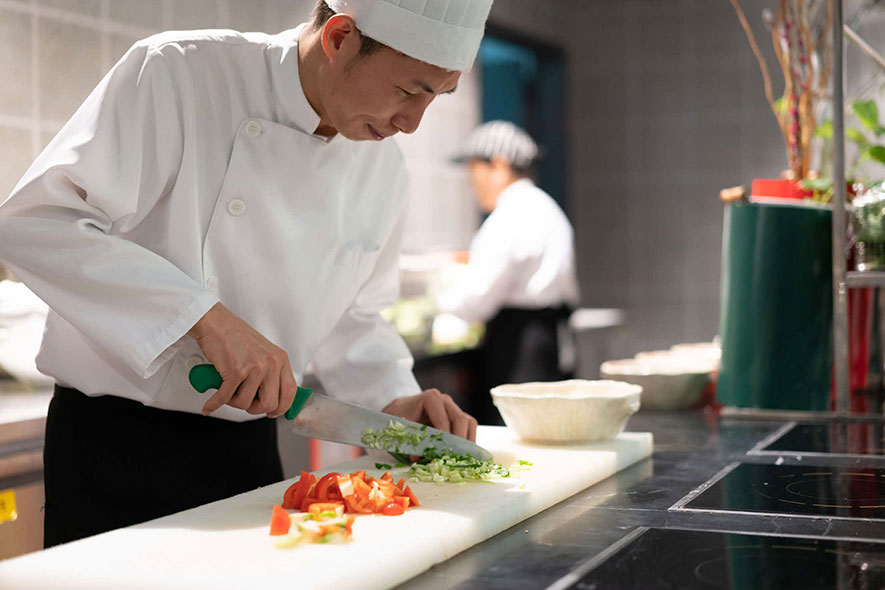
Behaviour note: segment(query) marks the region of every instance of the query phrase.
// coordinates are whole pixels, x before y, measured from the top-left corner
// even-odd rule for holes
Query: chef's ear
[[[359,52],[360,40],[360,34],[352,17],[345,14],[336,14],[327,21],[323,27],[321,34],[321,46],[326,56],[331,60],[336,60],[343,56],[347,61]]]

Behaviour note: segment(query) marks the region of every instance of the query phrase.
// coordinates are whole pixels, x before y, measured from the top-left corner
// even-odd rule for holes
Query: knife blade
[[[464,438],[422,424],[339,400],[314,392],[308,388],[298,387],[295,399],[285,415],[286,420],[291,420],[293,431],[304,436],[369,448],[379,448],[393,454],[422,456],[426,450],[432,447],[441,454],[448,451],[459,454],[468,454],[479,460],[493,460],[493,455],[489,451]],[[202,364],[192,368],[189,374],[190,384],[200,393],[219,388],[224,380],[212,364]]]

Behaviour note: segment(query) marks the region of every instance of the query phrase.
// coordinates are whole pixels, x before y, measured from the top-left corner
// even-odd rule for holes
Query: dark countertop
[[[627,425],[627,431],[651,431],[656,439],[653,456],[466,551],[406,583],[400,589],[458,588],[463,589],[563,588],[571,587],[585,574],[647,528],[750,533],[791,537],[815,537],[840,541],[861,540],[885,542],[883,521],[821,517],[800,517],[783,514],[697,512],[672,510],[673,505],[737,462],[776,465],[825,465],[837,469],[885,468],[885,456],[866,457],[836,456],[823,457],[782,454],[746,454],[762,441],[788,429],[789,419],[721,418],[708,409],[699,411],[637,413]],[[609,587],[584,582],[574,587],[588,588]],[[878,417],[875,433],[881,439],[882,419]],[[872,547],[885,556],[885,544]],[[647,560],[632,567],[650,567]]]

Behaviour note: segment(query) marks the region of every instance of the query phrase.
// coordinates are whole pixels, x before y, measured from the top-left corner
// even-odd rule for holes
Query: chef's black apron
[[[240,423],[182,412],[151,408],[135,401],[114,396],[90,397],[74,389],[56,386],[47,417],[44,453],[45,502],[44,525],[44,546],[48,547],[157,518],[231,496],[282,480],[275,422],[266,418]]]
[[[560,370],[558,334],[561,328],[567,321],[571,311],[567,306],[552,308],[531,309],[527,308],[503,308],[487,323],[482,347],[486,388],[472,412],[481,424],[503,424],[500,415],[493,405],[488,391],[493,387],[506,383],[519,383],[533,381],[555,381],[572,378],[571,374]]]

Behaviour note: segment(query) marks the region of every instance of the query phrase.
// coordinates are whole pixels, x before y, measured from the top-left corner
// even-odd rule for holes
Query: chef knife
[[[441,454],[448,451],[463,455],[468,454],[479,460],[490,460],[494,457],[490,452],[464,438],[418,423],[312,392],[309,388],[298,387],[295,399],[285,415],[286,420],[292,420],[292,430],[301,435],[346,444],[371,448],[381,448],[379,438],[387,443],[383,449],[393,454],[422,456],[428,448],[433,447]],[[190,384],[200,393],[219,388],[224,380],[212,364],[201,364],[192,368],[189,374]]]

